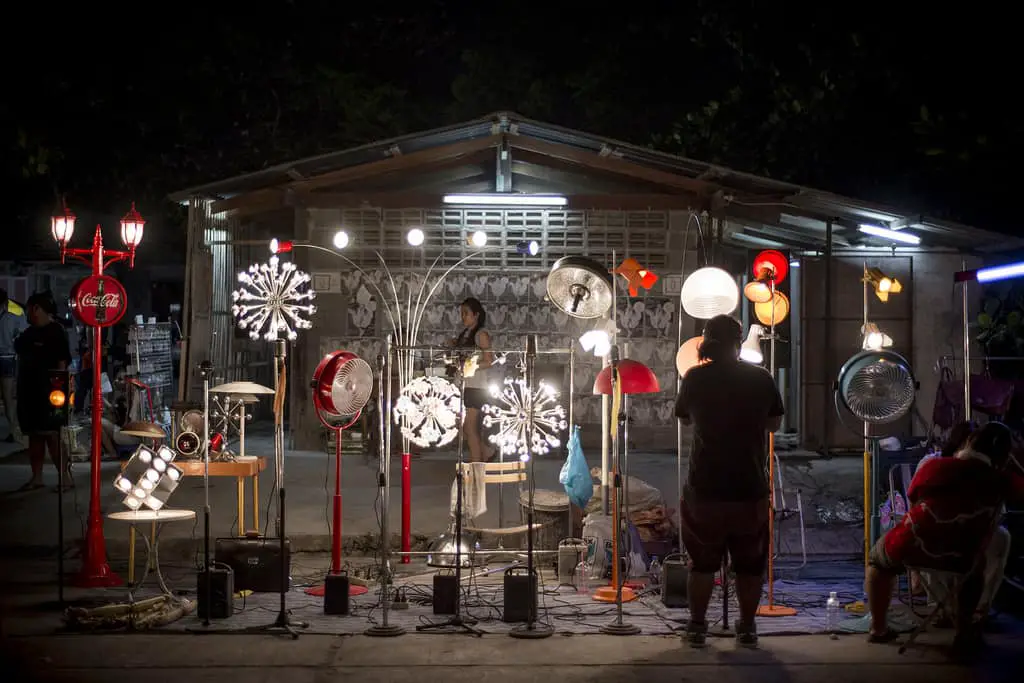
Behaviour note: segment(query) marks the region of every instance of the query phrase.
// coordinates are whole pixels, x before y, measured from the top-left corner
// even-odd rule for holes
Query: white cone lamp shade
[[[740,296],[739,289],[733,277],[727,272],[719,268],[707,267],[696,271],[689,276],[684,283],[680,295],[681,303],[685,312],[692,317],[698,319],[710,319],[716,316],[730,314],[737,308]]]
[[[762,363],[764,358],[761,346],[761,340],[763,329],[761,325],[751,324],[748,335],[741,347],[740,354],[740,359],[745,362],[757,365]]]
[[[689,339],[681,346],[677,352],[676,359],[676,366],[680,376],[685,376],[689,369],[700,365],[699,354],[699,348],[703,340],[703,336],[697,336]]]

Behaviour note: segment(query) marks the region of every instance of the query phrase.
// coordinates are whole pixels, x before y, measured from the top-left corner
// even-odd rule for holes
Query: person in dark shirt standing
[[[55,321],[56,305],[51,295],[38,292],[30,297],[25,308],[30,326],[15,340],[15,349],[18,355],[17,402],[18,421],[24,434],[28,437],[32,479],[18,490],[27,491],[43,488],[42,474],[47,449],[56,467],[67,467],[62,461],[60,445],[61,420],[55,413],[49,401],[51,370],[66,370],[72,361],[67,337],[64,327]],[[70,478],[66,478],[66,486],[70,484]]]
[[[693,426],[693,443],[689,459],[687,480],[680,505],[683,541],[691,563],[688,589],[691,615],[686,637],[691,646],[704,646],[707,630],[705,618],[714,583],[714,575],[728,552],[736,578],[740,617],[736,625],[736,638],[741,645],[756,646],[757,638],[754,619],[762,591],[769,547],[770,484],[767,472],[767,434],[778,429],[785,409],[772,375],[760,367],[738,360],[743,339],[742,326],[735,318],[722,315],[707,321],[699,354],[701,364],[689,370],[683,378],[676,405],[676,415],[684,424]]]

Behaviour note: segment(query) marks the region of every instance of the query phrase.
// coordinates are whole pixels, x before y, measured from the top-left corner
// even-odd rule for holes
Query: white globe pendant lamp
[[[716,316],[731,314],[739,305],[740,293],[737,283],[729,273],[717,267],[705,267],[693,272],[684,282],[680,295],[682,307],[687,314],[696,319],[710,319]]]

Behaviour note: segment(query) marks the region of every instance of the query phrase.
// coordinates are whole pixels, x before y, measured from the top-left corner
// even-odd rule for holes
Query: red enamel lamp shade
[[[660,392],[660,385],[652,370],[642,363],[631,359],[624,359],[617,362],[617,367],[621,384],[621,390],[623,394],[632,394],[655,393]],[[595,379],[593,393],[608,395],[612,394],[612,382],[611,365],[602,369]]]
[[[754,278],[758,280],[766,280],[773,281],[776,287],[784,281],[788,273],[788,259],[784,254],[776,250],[766,250],[759,253],[753,260],[752,270]]]
[[[324,417],[350,419],[353,424],[370,398],[373,380],[372,370],[367,363],[351,352],[343,351],[334,351],[323,358],[314,372],[312,385],[314,406],[323,422]]]

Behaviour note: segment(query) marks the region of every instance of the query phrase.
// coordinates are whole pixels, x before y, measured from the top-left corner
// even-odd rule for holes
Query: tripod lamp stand
[[[238,280],[241,287],[232,294],[234,302],[232,312],[239,327],[248,331],[251,339],[262,339],[273,342],[275,375],[274,422],[275,473],[278,492],[278,528],[281,569],[280,584],[280,605],[276,620],[270,624],[245,630],[251,632],[263,632],[279,630],[295,639],[299,635],[296,628],[306,628],[308,624],[291,621],[287,606],[287,593],[289,582],[288,557],[286,553],[286,499],[284,479],[284,434],[283,417],[287,383],[287,341],[297,340],[299,329],[310,329],[312,325],[307,318],[317,311],[311,302],[317,295],[310,285],[311,277],[289,262],[282,264],[275,254],[266,264],[252,265],[247,272],[239,273]]]

